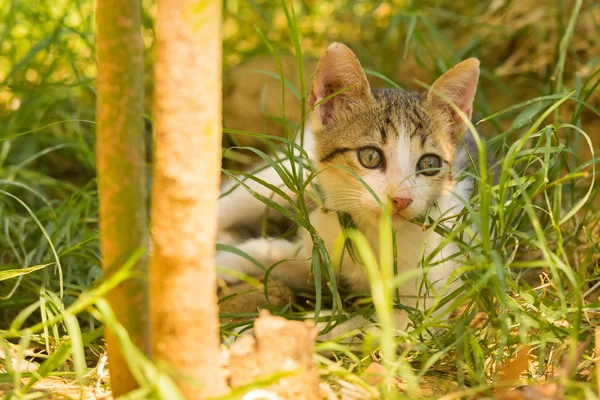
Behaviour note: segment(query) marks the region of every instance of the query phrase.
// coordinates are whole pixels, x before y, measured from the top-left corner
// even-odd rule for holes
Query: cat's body
[[[330,254],[341,232],[338,213],[348,214],[377,254],[379,247],[380,217],[382,210],[380,204],[354,175],[358,175],[377,195],[381,201],[389,205],[396,241],[399,274],[424,266],[422,260],[433,254],[421,277],[407,280],[399,289],[402,305],[424,309],[432,305],[431,299],[455,287],[455,277],[448,281],[459,262],[452,257],[459,251],[452,242],[441,247],[442,236],[409,220],[428,214],[434,220],[443,215],[446,226],[450,226],[471,195],[473,183],[471,179],[462,179],[460,172],[469,164],[464,143],[469,141],[463,117],[470,118],[474,94],[479,72],[477,60],[471,59],[458,65],[435,82],[431,91],[421,95],[391,89],[371,90],[361,67],[352,52],[342,44],[333,44],[320,61],[311,95],[311,103],[315,106],[312,132],[308,132],[308,152],[318,173],[318,184],[324,193],[323,206],[311,213],[310,222],[324,242]],[[296,240],[257,238],[238,243],[236,247],[267,268],[275,265],[270,275],[295,288],[311,286],[311,262],[313,243],[309,234],[302,229]],[[220,200],[219,213],[221,240],[229,241],[227,232],[241,225],[259,225],[266,207],[243,187],[239,187]],[[341,283],[353,292],[368,292],[370,285],[365,268],[358,259],[346,255],[337,272]],[[265,270],[246,258],[228,252],[219,252],[216,265],[257,277],[263,277]],[[272,169],[264,169],[257,177],[288,192],[278,174]],[[258,183],[247,181],[251,189],[284,205],[286,201]],[[406,314],[397,312],[397,329],[406,327]],[[222,279],[233,283],[237,278],[223,273]],[[455,110],[448,105],[447,99],[456,104]],[[345,89],[342,93],[330,98],[332,94]]]

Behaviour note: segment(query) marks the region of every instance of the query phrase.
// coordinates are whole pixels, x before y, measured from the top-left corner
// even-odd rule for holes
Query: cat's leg
[[[370,319],[366,319],[363,315],[356,315],[337,325],[330,330],[324,333],[319,335],[318,339],[322,341],[334,340],[353,330],[358,329],[370,334],[379,335],[374,331],[377,329],[378,319],[377,315],[375,313]],[[393,327],[395,331],[406,331],[410,320],[407,311],[395,309],[393,312]],[[317,323],[317,329],[319,332],[323,330],[329,325],[327,321]],[[343,340],[344,343],[353,342],[357,340],[363,340],[359,337],[351,337]],[[319,315],[326,316],[331,315],[331,311],[327,310]]]
[[[225,184],[221,191],[224,195],[219,199],[218,208],[218,243],[231,244],[236,242],[238,230],[240,226],[250,227],[258,231],[265,215],[276,218],[284,218],[280,214],[252,195],[248,189],[271,200],[280,206],[289,209],[291,208],[288,200],[273,191],[268,187],[254,180],[240,177],[243,185],[234,180]],[[295,201],[296,194],[286,186],[275,169],[268,167],[252,175],[260,180],[278,188],[288,197]],[[287,160],[279,164],[288,172],[291,168],[291,162]],[[306,168],[302,169],[306,172]]]
[[[268,269],[273,267],[269,275],[275,279],[279,280],[292,287],[306,287],[309,283],[309,278],[311,266],[311,257],[310,248],[306,249],[305,242],[293,242],[283,239],[256,238],[246,241],[236,246],[236,250],[248,256],[246,257],[232,252],[222,251],[216,255],[216,264],[221,270],[218,275],[227,283],[235,283],[240,281],[239,273],[257,278],[262,278]]]

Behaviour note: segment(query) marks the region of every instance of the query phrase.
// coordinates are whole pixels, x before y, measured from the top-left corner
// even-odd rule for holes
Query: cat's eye
[[[383,155],[379,149],[368,147],[370,148],[364,148],[357,151],[358,158],[360,162],[365,168],[372,169],[380,168],[383,164]]]
[[[436,175],[440,172],[440,168],[442,165],[442,161],[440,157],[436,155],[430,154],[422,156],[419,160],[417,164],[417,172],[427,176],[432,176]]]

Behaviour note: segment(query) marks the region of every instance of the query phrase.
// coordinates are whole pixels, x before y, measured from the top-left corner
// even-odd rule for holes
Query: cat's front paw
[[[245,276],[250,276],[260,280],[264,275],[264,271],[249,260],[237,254],[225,251],[221,251],[216,254],[215,262],[217,269],[217,276],[229,285],[243,282]]]
[[[219,277],[227,283],[234,283],[243,280],[244,276],[249,276],[260,280],[266,275],[267,271],[271,271],[270,276],[283,281],[293,287],[306,286],[310,272],[310,255],[302,254],[299,261],[297,252],[302,249],[300,244],[281,239],[256,238],[237,244],[235,252],[223,251],[217,253],[216,262]]]

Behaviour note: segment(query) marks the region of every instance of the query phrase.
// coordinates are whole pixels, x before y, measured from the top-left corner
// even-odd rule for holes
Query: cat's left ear
[[[480,72],[479,67],[480,63],[478,59],[474,58],[470,58],[459,63],[437,79],[428,92],[427,98],[433,106],[449,114],[452,123],[461,134],[465,132],[467,127],[465,122],[449,103],[450,101],[459,108],[466,116],[470,120],[472,116],[473,104]]]
[[[310,98],[310,105],[315,107],[314,128],[334,124],[349,117],[370,103],[372,97],[370,86],[365,73],[354,53],[346,46],[340,43],[332,43],[318,63]],[[329,97],[340,92],[332,98]]]

